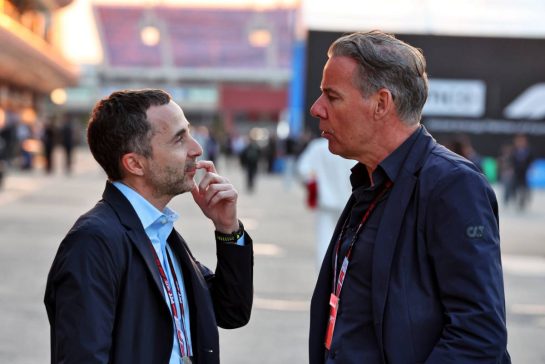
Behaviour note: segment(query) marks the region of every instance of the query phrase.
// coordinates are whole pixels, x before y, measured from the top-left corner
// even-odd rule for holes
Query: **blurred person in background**
[[[20,144],[17,135],[17,126],[19,122],[18,116],[14,113],[8,110],[2,112],[0,121],[3,123],[0,126],[0,137],[3,141],[3,156],[6,167],[11,166],[13,161],[18,155],[20,148]]]
[[[235,168],[235,166],[239,166],[241,162],[240,158],[240,154],[245,147],[247,143],[244,137],[236,133],[228,133],[225,140],[225,144],[224,148],[226,157],[226,168],[231,169]]]
[[[261,155],[261,150],[254,136],[250,133],[247,144],[244,148],[240,153],[240,158],[241,164],[245,172],[246,176],[246,189],[248,193],[253,193],[255,189],[255,184],[256,178],[258,171],[259,163]]]
[[[20,163],[20,168],[23,170],[31,170],[33,167],[33,156],[31,152],[28,148],[27,142],[33,139],[33,133],[31,128],[27,123],[19,122],[17,126],[17,137],[19,148],[19,154],[21,158]]]
[[[7,144],[5,140],[4,133],[4,126],[2,122],[2,120],[0,120],[0,190],[2,189],[4,181],[6,171],[7,167],[6,165],[7,155]]]
[[[498,158],[498,163],[500,175],[500,179],[503,189],[503,203],[507,206],[512,198],[513,191],[514,177],[514,172],[511,155],[512,156],[513,145],[509,144],[502,145],[500,150],[500,154]]]
[[[65,162],[64,168],[66,174],[71,174],[72,170],[73,160],[73,151],[75,143],[75,129],[73,121],[70,117],[66,117],[60,130],[60,139],[62,147],[64,151]]]
[[[512,190],[509,194],[516,202],[517,206],[520,210],[524,210],[530,201],[530,189],[528,183],[527,174],[533,160],[533,156],[526,136],[521,134],[514,137],[510,158],[510,162],[513,169],[513,180],[511,186]]]
[[[385,33],[375,31],[342,36],[330,46],[321,84],[321,94],[311,108],[311,114],[319,119],[319,127],[332,153],[359,162],[352,170],[350,179],[353,191],[341,216],[323,262],[311,303],[309,350],[310,364],[333,363],[399,364],[414,363],[442,364],[449,363],[508,363],[505,303],[498,226],[498,210],[496,198],[484,175],[471,163],[437,143],[420,123],[422,109],[427,98],[428,86],[425,60],[421,51]]]
[[[308,202],[309,207],[316,209],[315,221],[316,249],[316,269],[320,268],[338,220],[347,201],[351,194],[352,190],[350,183],[350,169],[355,165],[355,161],[342,158],[329,152],[327,139],[319,138],[311,141],[303,151],[297,161],[297,173],[302,179],[307,189],[311,189],[314,184],[317,192],[314,205],[312,200]]]
[[[202,125],[194,127],[194,138],[199,144],[200,145],[204,147],[207,145],[209,138],[209,134],[210,136],[209,130],[206,126]],[[203,148],[202,157],[204,159],[208,160],[207,148]]]
[[[54,119],[49,118],[46,122],[42,131],[41,141],[42,141],[44,157],[45,159],[45,170],[47,174],[51,174],[54,170],[54,151],[57,141],[58,135],[58,131]]]
[[[275,164],[277,160],[277,144],[278,140],[276,134],[272,133],[268,136],[268,141],[266,146],[265,155],[266,162],[267,168],[267,172],[268,174],[272,174],[276,172],[275,169]]]
[[[471,143],[470,139],[466,136],[460,136],[452,142],[449,148],[450,149],[457,154],[465,158],[471,162],[481,171],[483,170],[482,162],[482,158],[476,151]]]
[[[216,164],[219,157],[220,151],[220,146],[218,141],[213,132],[210,132],[205,144],[206,154],[208,157],[207,159],[215,164]]]
[[[294,136],[290,136],[284,139],[283,145],[284,167],[283,179],[284,181],[284,187],[288,192],[291,188],[293,182],[295,174],[295,163],[298,153],[298,141]]]
[[[245,325],[250,317],[253,295],[253,256],[252,241],[237,218],[237,191],[225,178],[217,174],[211,161],[197,161],[203,150],[192,136],[188,122],[179,106],[162,90],[136,90],[115,92],[95,106],[88,127],[87,137],[92,154],[108,175],[103,197],[94,208],[79,218],[61,244],[50,270],[44,299],[51,328],[51,363],[198,363],[219,364],[219,341],[218,326],[230,329]],[[214,224],[218,264],[214,273],[199,263],[192,254],[186,242],[173,226],[179,215],[166,206],[172,198],[190,191],[195,203]],[[193,179],[197,169],[206,170],[198,185]]]

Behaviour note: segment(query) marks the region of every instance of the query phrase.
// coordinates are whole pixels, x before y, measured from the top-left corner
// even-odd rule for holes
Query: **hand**
[[[204,169],[206,172],[200,183],[195,185],[191,192],[194,199],[197,204],[206,216],[211,219],[214,224],[217,231],[228,234],[239,229],[236,207],[238,197],[238,193],[232,184],[225,177],[219,176],[212,161],[200,161],[196,163],[196,169]]]

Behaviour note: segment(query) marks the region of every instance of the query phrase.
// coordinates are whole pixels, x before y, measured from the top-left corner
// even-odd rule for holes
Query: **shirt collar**
[[[165,218],[172,223],[178,219],[179,215],[174,211],[166,207],[162,212],[159,210],[141,195],[138,192],[119,181],[112,182],[112,184],[128,199],[140,220],[145,230],[149,228],[156,221],[161,218]]]
[[[414,143],[423,130],[422,126],[419,126],[403,143],[381,162],[380,165],[388,177],[391,181],[395,181],[405,161],[408,156],[411,149]]]

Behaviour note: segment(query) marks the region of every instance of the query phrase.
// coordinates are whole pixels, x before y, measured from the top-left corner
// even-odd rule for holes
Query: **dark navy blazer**
[[[80,217],[61,244],[50,271],[44,299],[51,327],[51,363],[123,363],[132,364],[169,363],[173,341],[173,322],[164,296],[162,283],[153,257],[151,244],[135,212],[127,199],[111,184],[107,183],[103,198],[93,209]],[[219,363],[219,336],[217,327],[234,328],[245,325],[250,317],[253,293],[253,252],[251,239],[246,233],[245,246],[217,243],[217,265],[215,274],[195,260],[182,237],[174,230],[167,240],[180,262],[188,295],[195,363]]]
[[[398,364],[421,363],[437,364],[490,363],[511,363],[506,348],[507,338],[505,316],[505,305],[498,225],[498,209],[495,195],[485,178],[474,165],[440,145],[421,127],[419,134],[394,182],[376,236],[372,270],[372,305],[375,331],[383,363]],[[309,356],[311,364],[324,363],[324,335],[329,313],[328,305],[332,279],[332,243],[326,254],[311,302]],[[351,353],[342,350],[342,343],[338,350],[330,355],[331,362],[348,363]],[[352,202],[349,201],[339,221],[345,220]],[[331,242],[335,242],[340,229],[339,223]],[[349,268],[348,275],[359,274]]]

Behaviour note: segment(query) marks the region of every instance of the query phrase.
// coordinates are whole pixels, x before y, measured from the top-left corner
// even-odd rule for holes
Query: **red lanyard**
[[[168,295],[174,320],[181,356],[183,358],[188,355],[182,336],[185,337],[187,342],[187,337],[183,323],[184,321],[184,308],[181,291],[172,261],[167,249],[165,248],[166,254],[178,295],[180,310],[180,317],[178,316],[178,312],[169,281],[155,250],[152,245],[155,262],[159,270],[163,283]]]
[[[338,256],[342,242],[342,239],[345,232],[347,223],[349,219],[349,215],[344,223],[338,239],[336,243],[335,254],[334,275],[332,291],[339,298],[346,275],[347,270],[353,248],[361,230],[374,210],[378,202],[391,187],[393,183],[388,180],[378,194],[374,198],[365,212],[350,243],[348,250],[343,260],[343,263],[340,270],[338,280],[337,279],[337,272]]]

